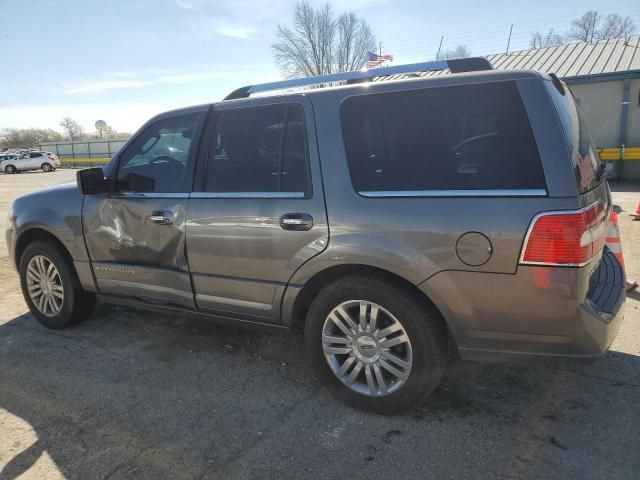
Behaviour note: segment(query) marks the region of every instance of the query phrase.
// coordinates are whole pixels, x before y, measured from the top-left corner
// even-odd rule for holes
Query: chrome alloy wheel
[[[36,255],[28,262],[26,277],[28,293],[33,303],[39,312],[48,317],[53,317],[59,314],[62,308],[64,297],[64,291],[60,275],[54,264],[46,257],[42,255]]]
[[[322,333],[322,345],[325,358],[334,374],[345,386],[358,393],[369,396],[385,396],[397,390],[407,381],[411,371],[413,360],[411,343],[403,326],[389,311],[374,303],[362,300],[351,300],[342,303],[332,310],[324,322]]]

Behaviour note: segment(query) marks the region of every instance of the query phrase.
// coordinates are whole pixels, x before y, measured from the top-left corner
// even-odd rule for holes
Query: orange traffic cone
[[[613,210],[610,215],[606,241],[607,246],[616,257],[624,270],[625,270],[625,265],[622,250],[620,235],[619,230],[617,213]],[[635,281],[631,282],[627,281],[625,290],[630,291],[638,287],[638,283]]]
[[[634,217],[634,220],[639,220],[640,218],[640,201],[639,201],[637,206],[635,212],[629,214],[633,217]]]

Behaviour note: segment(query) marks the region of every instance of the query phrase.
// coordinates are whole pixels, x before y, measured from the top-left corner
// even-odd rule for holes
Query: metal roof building
[[[551,73],[567,79],[587,76],[629,72],[635,70],[640,72],[640,35],[635,35],[626,39],[622,38],[589,43],[579,43],[564,45],[563,46],[490,55],[487,58],[496,69],[528,69]]]
[[[633,35],[626,39],[622,38],[588,43],[576,43],[555,47],[517,51],[487,55],[486,57],[496,70],[535,70],[547,73],[554,73],[558,76],[567,80],[595,75],[629,73],[635,71],[640,74],[640,35]],[[451,73],[447,70],[420,72],[418,76],[436,76]],[[405,74],[378,78],[379,81],[406,78]]]
[[[588,43],[577,43],[554,47],[495,54],[486,57],[497,70],[535,70],[546,73],[554,73],[565,80],[571,87],[597,146],[604,149],[602,156],[604,160],[616,160],[616,173],[624,179],[640,179],[640,110],[640,34],[629,37]],[[433,76],[449,74],[448,70],[418,73],[422,76]],[[375,79],[379,81],[406,78],[404,74]]]

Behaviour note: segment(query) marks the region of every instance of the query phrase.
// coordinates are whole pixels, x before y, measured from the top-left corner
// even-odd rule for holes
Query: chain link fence
[[[99,140],[57,142],[45,143],[39,144],[39,148],[44,151],[55,153],[59,158],[61,163],[61,167],[74,168],[103,165],[107,163],[120,149],[129,139],[112,139],[104,140]]]

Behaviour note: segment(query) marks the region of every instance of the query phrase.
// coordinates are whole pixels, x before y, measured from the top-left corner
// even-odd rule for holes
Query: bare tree
[[[592,42],[595,38],[597,26],[600,21],[600,14],[594,10],[590,10],[577,19],[571,21],[572,28],[569,30],[568,35],[571,39],[577,40],[583,42]]]
[[[625,37],[635,32],[635,25],[630,16],[623,17],[617,14],[609,14],[604,19],[598,30],[598,37],[602,40]]]
[[[635,26],[631,18],[627,16],[623,17],[617,14],[610,14],[604,17],[597,11],[591,9],[581,17],[572,21],[572,27],[568,34],[569,38],[583,42],[591,42],[623,37],[632,34],[635,30]]]
[[[553,28],[551,28],[545,33],[537,32],[533,32],[529,44],[530,48],[534,49],[554,47],[560,46],[566,44],[565,36],[555,33]]]
[[[372,30],[364,19],[359,19],[354,13],[345,13],[339,17],[337,22],[338,38],[336,49],[336,71],[350,71],[360,69],[367,63],[369,52],[375,49],[376,40]]]
[[[65,117],[60,123],[60,125],[63,129],[65,133],[67,138],[71,140],[77,140],[81,139],[83,133],[83,129],[81,125],[70,117]]]
[[[454,49],[450,49],[443,51],[436,55],[436,60],[442,60],[463,58],[467,58],[471,56],[471,52],[466,45],[457,45]]]
[[[337,19],[329,3],[315,10],[306,0],[296,4],[294,11],[293,26],[278,25],[276,29],[276,42],[271,45],[276,62],[283,73],[289,77],[322,75],[342,71],[359,69],[366,65],[369,51],[375,51],[375,36],[365,20],[352,13],[344,13]]]

